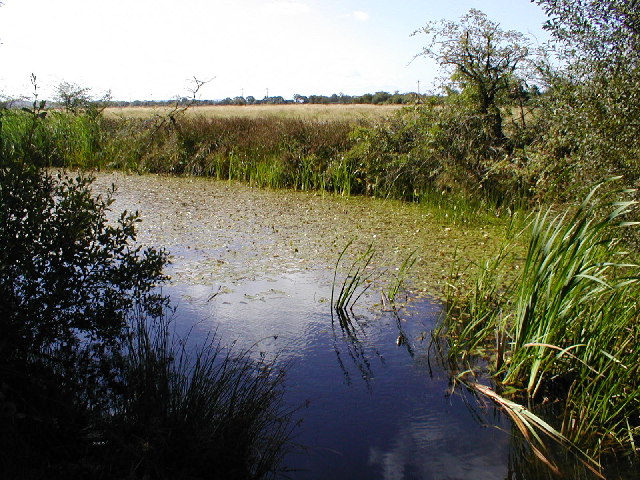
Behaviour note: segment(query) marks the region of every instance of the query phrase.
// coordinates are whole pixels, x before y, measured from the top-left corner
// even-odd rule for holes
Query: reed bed
[[[381,120],[392,115],[402,108],[400,105],[377,105],[361,104],[347,105],[293,104],[279,105],[262,104],[258,105],[245,105],[239,106],[227,105],[193,106],[185,113],[191,117],[214,118],[272,118],[305,120],[326,122],[331,121],[342,121]],[[156,116],[163,116],[171,111],[173,107],[156,107],[135,106],[131,107],[107,107],[104,112],[106,118],[139,119],[151,119]]]
[[[620,452],[635,453],[640,435],[640,351],[636,344],[640,329],[638,318],[640,307],[640,267],[634,262],[621,241],[625,229],[637,229],[637,223],[626,221],[636,202],[614,199],[631,195],[629,191],[609,193],[598,200],[595,196],[601,185],[591,192],[580,206],[558,214],[549,209],[537,214],[526,231],[528,250],[518,278],[504,288],[498,273],[504,270],[507,248],[495,259],[486,262],[469,293],[453,288],[449,293],[449,313],[439,333],[446,331],[450,341],[449,360],[472,367],[474,357],[481,356],[488,359],[490,369],[505,394],[525,399],[534,411],[541,405],[553,405],[561,411],[556,425],[561,434],[596,458],[605,453]]]
[[[25,157],[40,166],[88,169],[118,169],[131,172],[214,177],[219,180],[241,181],[257,187],[323,191],[344,195],[366,195],[415,201],[431,205],[448,220],[472,218],[475,211],[494,209],[496,195],[486,188],[469,191],[461,183],[457,189],[443,188],[439,179],[443,178],[432,151],[421,146],[423,125],[411,120],[416,114],[393,107],[392,111],[397,113],[395,120],[358,114],[323,116],[250,115],[236,116],[193,114],[198,112],[169,110],[135,116],[49,110],[37,111],[0,110],[0,135],[5,154],[17,161]]]
[[[123,347],[121,380],[123,387],[114,400],[111,410],[96,433],[105,442],[101,460],[115,472],[128,478],[236,478],[251,479],[272,478],[282,466],[281,461],[291,446],[290,440],[294,426],[291,417],[294,411],[283,407],[284,370],[265,358],[254,360],[250,350],[232,352],[213,336],[198,347],[191,346],[187,338],[177,337],[171,330],[171,322],[165,317],[153,323],[141,317],[134,321]]]

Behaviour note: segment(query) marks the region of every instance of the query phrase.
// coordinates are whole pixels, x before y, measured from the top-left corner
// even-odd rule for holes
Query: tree
[[[128,316],[136,309],[158,316],[167,299],[153,291],[156,284],[165,280],[162,271],[168,257],[163,250],[149,249],[134,246],[137,215],[124,212],[114,225],[107,221],[107,212],[112,201],[111,197],[94,197],[90,187],[92,178],[81,176],[75,178],[38,169],[20,162],[7,161],[0,164],[0,312],[0,372],[9,384],[8,375],[17,381],[35,365],[54,365],[48,375],[54,377],[53,372],[68,380],[78,368],[98,368],[90,359],[96,359],[96,352],[104,352],[115,345],[127,326]]]
[[[377,104],[382,104],[388,101],[391,96],[388,92],[382,91],[378,91],[373,95],[372,99],[372,103]]]
[[[54,99],[57,103],[61,105],[66,112],[75,114],[84,113],[97,117],[106,107],[111,100],[111,92],[107,91],[99,99],[91,95],[91,89],[87,87],[82,87],[74,83],[63,81],[57,86]]]
[[[82,87],[74,83],[63,81],[57,86],[54,100],[60,104],[66,111],[74,113],[90,104],[92,99],[90,95],[90,88]]]
[[[454,86],[468,93],[471,97],[478,114],[482,116],[487,132],[499,143],[503,143],[504,137],[499,101],[500,94],[508,89],[513,77],[517,75],[530,57],[530,43],[526,36],[519,32],[502,30],[499,24],[488,19],[484,13],[472,8],[459,22],[443,20],[439,22],[433,22],[413,33],[427,35],[430,41],[416,57],[425,56],[433,58],[443,67],[447,69]]]
[[[563,55],[574,63],[579,59],[589,59],[589,64],[602,63],[601,67],[612,67],[611,60],[624,60],[627,67],[637,67],[640,56],[640,0],[586,0],[578,2],[571,0],[532,0],[542,7],[549,18],[544,27],[564,46]]]
[[[550,87],[546,107],[552,115],[545,115],[548,121],[546,144],[553,159],[570,158],[570,171],[574,182],[581,184],[589,183],[613,175],[623,175],[628,186],[636,187],[640,176],[640,146],[637,140],[640,136],[640,0],[586,0],[579,2],[567,0],[535,0],[545,11],[550,18],[545,25],[557,42],[562,69],[547,68],[547,79]]]

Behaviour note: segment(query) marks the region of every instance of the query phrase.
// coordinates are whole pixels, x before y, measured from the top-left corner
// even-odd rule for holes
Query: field
[[[196,106],[186,110],[189,116],[209,118],[227,118],[231,117],[252,118],[268,118],[272,117],[322,121],[336,120],[340,121],[358,119],[374,120],[390,116],[401,108],[401,105],[371,105],[367,104],[345,105],[291,104],[283,105],[256,105],[234,106]],[[117,117],[124,118],[147,118],[157,115],[163,115],[170,111],[173,107],[110,107],[105,110],[105,116],[113,118]]]

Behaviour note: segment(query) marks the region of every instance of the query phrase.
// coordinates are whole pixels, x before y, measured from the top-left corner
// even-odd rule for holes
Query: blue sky
[[[435,89],[438,70],[434,63],[422,58],[410,62],[427,39],[410,34],[432,20],[461,18],[470,8],[480,9],[504,28],[534,35],[540,43],[548,38],[542,27],[545,18],[540,7],[525,0],[200,0],[3,0],[0,16],[0,94],[7,96],[29,95],[32,90],[29,80],[32,72],[37,75],[41,97],[47,97],[62,80],[92,88],[95,95],[110,89],[114,99],[165,99],[188,94],[191,77],[210,81],[200,91],[200,98],[217,99],[241,95],[259,97],[280,95],[289,99],[296,93],[304,95],[342,93],[353,95],[378,91],[416,91],[419,80],[422,92]]]

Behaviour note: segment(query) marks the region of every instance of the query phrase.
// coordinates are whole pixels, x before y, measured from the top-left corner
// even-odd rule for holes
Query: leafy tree
[[[366,93],[361,96],[357,98],[357,102],[360,103],[366,104],[370,104],[372,103],[373,95],[374,94]]]
[[[486,131],[500,144],[505,138],[502,115],[500,111],[500,94],[508,90],[514,76],[521,72],[530,57],[530,41],[520,32],[502,30],[499,24],[488,19],[484,13],[472,8],[460,21],[448,21],[432,22],[413,34],[426,34],[430,41],[416,57],[424,56],[431,57],[448,70],[453,87],[468,93],[476,111],[482,116]]]
[[[545,26],[557,42],[557,51],[563,66],[562,70],[546,69],[547,77],[550,87],[546,105],[549,114],[544,116],[548,121],[545,147],[553,162],[564,160],[568,163],[569,180],[579,184],[589,183],[614,174],[623,174],[627,186],[636,186],[640,175],[639,157],[640,147],[637,140],[640,135],[640,2],[636,0],[588,0],[577,2],[566,0],[536,0],[550,17]]]
[[[85,87],[81,87],[76,84],[63,81],[57,86],[54,100],[60,104],[66,111],[75,113],[80,109],[85,107],[91,102],[90,89]]]
[[[159,316],[167,300],[153,288],[165,279],[162,270],[168,258],[163,250],[145,249],[134,245],[137,214],[123,213],[114,224],[108,221],[107,213],[112,202],[111,195],[95,198],[90,187],[92,178],[83,176],[73,178],[60,173],[53,173],[13,161],[0,165],[0,317],[0,382],[9,387],[19,413],[29,419],[41,418],[45,408],[52,423],[67,406],[57,404],[50,392],[63,390],[73,397],[65,401],[75,404],[81,397],[85,404],[99,403],[101,390],[110,386],[117,373],[110,372],[110,358],[126,328],[129,316],[136,311]],[[46,403],[26,402],[25,398],[39,398]]]
[[[601,63],[601,68],[619,68],[619,64],[611,64],[611,60],[624,61],[627,66],[637,67],[640,56],[640,0],[586,0],[578,2],[571,0],[535,0],[550,18],[544,26],[565,48],[562,53],[570,60],[581,62],[586,59],[590,65]]]
[[[382,104],[388,101],[391,97],[391,95],[387,92],[382,91],[378,91],[373,95],[372,99],[372,103],[377,104]]]
[[[111,93],[107,92],[100,98],[94,98],[91,94],[91,89],[87,87],[82,87],[74,83],[63,81],[57,86],[55,94],[54,100],[63,107],[65,111],[72,113],[91,113],[95,116],[103,110],[111,99]]]

